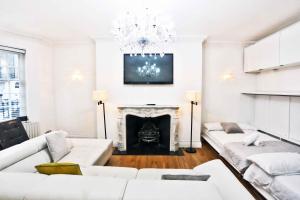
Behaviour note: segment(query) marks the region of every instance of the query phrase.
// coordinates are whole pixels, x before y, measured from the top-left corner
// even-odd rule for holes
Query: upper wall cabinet
[[[244,50],[244,72],[258,72],[263,70],[272,69],[277,69],[283,66],[291,66],[300,65],[300,22],[298,22],[257,42],[253,45],[248,46]]]
[[[272,35],[261,40],[255,44],[245,48],[244,53],[244,71],[247,72],[252,72],[270,68],[273,68],[280,65],[279,60],[279,42],[280,34],[276,33]]]
[[[291,26],[286,28],[281,31],[280,40],[280,64],[283,65],[296,65],[300,64],[300,22],[296,23]]]

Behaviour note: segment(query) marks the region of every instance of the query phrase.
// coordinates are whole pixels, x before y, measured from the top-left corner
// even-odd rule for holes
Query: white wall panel
[[[300,97],[292,97],[290,103],[290,136],[289,134],[290,139],[298,143],[300,143]]]
[[[255,112],[254,123],[257,128],[261,130],[266,131],[268,130],[268,116],[269,98],[271,97],[267,96],[256,96],[255,99]]]
[[[288,137],[289,129],[289,97],[277,96],[271,96],[270,98],[268,110],[268,128],[266,131],[271,133],[279,137],[286,138]]]

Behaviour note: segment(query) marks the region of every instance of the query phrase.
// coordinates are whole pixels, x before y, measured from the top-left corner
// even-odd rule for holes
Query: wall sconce
[[[72,80],[75,81],[81,81],[83,78],[82,73],[78,70],[77,70],[73,72],[72,76]]]
[[[234,75],[231,73],[225,73],[224,75],[223,73],[222,79],[225,80],[233,80],[234,79]]]

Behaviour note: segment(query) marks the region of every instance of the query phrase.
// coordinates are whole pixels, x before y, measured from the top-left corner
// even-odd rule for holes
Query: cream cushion
[[[174,180],[170,181],[166,180],[165,181],[155,180],[130,180],[127,185],[123,200],[182,200],[186,199],[189,200],[197,200],[201,199],[206,200],[220,200],[222,199],[219,193],[213,184],[203,181],[178,181]]]
[[[0,178],[1,182],[0,191],[0,199],[3,200],[23,200],[24,198],[32,188],[34,188],[38,185],[45,179],[49,176],[35,173],[6,173],[0,172]]]
[[[39,184],[32,188],[25,198],[27,200],[77,200],[121,200],[123,196],[124,191],[126,187],[127,181],[123,179],[112,178],[108,178],[93,176],[84,176],[62,175],[53,175],[49,176]]]
[[[81,167],[82,174],[85,176],[96,176],[103,177],[120,178],[127,179],[125,180],[135,179],[137,175],[138,171],[136,168],[123,167],[119,167],[101,166],[90,166],[86,167]]]
[[[67,133],[63,131],[53,131],[46,135],[46,137],[47,145],[52,158],[54,162],[56,162],[60,160],[63,157],[68,154],[71,150],[68,144],[66,139]]]

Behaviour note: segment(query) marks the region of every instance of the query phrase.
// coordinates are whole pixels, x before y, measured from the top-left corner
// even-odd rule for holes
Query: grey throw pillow
[[[198,181],[207,181],[210,177],[210,175],[177,175],[165,174],[167,175],[162,175],[161,179],[164,180],[181,180]]]
[[[231,122],[222,122],[221,125],[226,133],[244,133],[242,129],[235,123]]]

